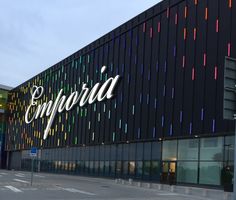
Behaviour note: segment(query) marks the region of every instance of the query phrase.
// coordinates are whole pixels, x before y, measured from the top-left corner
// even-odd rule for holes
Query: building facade
[[[225,57],[236,57],[236,21],[236,11],[235,0],[165,0],[137,16],[70,56],[15,88],[9,94],[8,124],[5,148],[9,156],[8,167],[16,169],[30,169],[30,162],[29,151],[31,147],[39,148],[37,168],[41,171],[127,178],[134,178],[167,183],[171,178],[174,183],[180,184],[207,185],[221,187],[222,171],[225,166],[233,166],[234,141],[233,137],[234,125],[231,121],[223,120],[223,78]],[[91,88],[98,82],[103,82],[119,74],[121,77],[114,98],[81,107],[78,105],[68,112],[57,113],[47,139],[43,140],[43,134],[48,122],[47,116],[33,121],[27,125],[24,118],[27,108],[31,100],[31,89],[35,85],[44,87],[44,92],[38,103],[42,104],[56,98],[61,88],[67,97],[76,90],[80,90],[84,82]],[[107,66],[107,71],[101,75],[100,70],[102,66]],[[30,114],[36,112],[35,107]]]
[[[7,105],[8,91],[13,89],[7,86],[3,85],[0,84],[0,168],[5,168],[6,166],[6,153],[4,151],[5,142],[6,128],[6,115]]]

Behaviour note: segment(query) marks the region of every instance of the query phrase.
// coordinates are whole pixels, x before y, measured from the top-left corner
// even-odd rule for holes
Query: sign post
[[[236,59],[230,58],[231,57],[226,57],[225,60],[224,79],[224,85],[223,114],[223,118],[229,120],[234,120],[235,124],[234,144],[234,173],[233,190],[234,194],[233,196],[233,200],[236,200]]]
[[[34,160],[36,156],[37,158],[37,148],[36,147],[32,147],[30,152],[31,162],[31,187],[33,183],[33,178],[34,164]]]

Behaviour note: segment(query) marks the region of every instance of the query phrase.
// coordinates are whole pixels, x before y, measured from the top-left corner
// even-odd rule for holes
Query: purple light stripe
[[[156,136],[156,129],[157,128],[153,127],[153,132],[152,137],[155,138]]]
[[[157,99],[155,98],[154,107],[156,110],[157,106]]]
[[[137,56],[135,54],[134,59],[135,66],[137,63]]]
[[[176,46],[174,46],[174,58],[176,55]]]
[[[140,137],[140,128],[138,128],[138,140]]]
[[[183,112],[181,110],[180,112],[180,123],[182,123],[183,116]]]
[[[190,124],[190,129],[189,132],[191,136],[192,133],[192,121]]]
[[[204,109],[202,107],[201,112],[201,121],[205,120],[204,119]]]
[[[165,61],[164,70],[165,74],[167,70],[167,62]]]
[[[164,127],[164,116],[162,114],[162,127]]]
[[[149,104],[149,94],[147,94],[147,104]]]
[[[165,96],[166,92],[166,86],[164,84],[163,91],[163,96]]]
[[[171,123],[170,128],[170,134],[169,132],[170,136],[172,136],[173,132],[173,127]]]
[[[140,103],[142,103],[142,93],[140,93],[140,97],[139,100],[140,98]]]
[[[174,97],[174,88],[172,88],[172,100]]]
[[[157,61],[156,66],[156,72],[158,72],[159,64]]]
[[[212,131],[214,134],[215,130],[215,119],[213,119],[212,122]]]
[[[128,85],[130,81],[130,74],[128,74],[127,79]]]

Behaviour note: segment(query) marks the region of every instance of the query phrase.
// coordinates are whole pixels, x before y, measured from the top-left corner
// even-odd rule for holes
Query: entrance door
[[[169,184],[175,184],[176,180],[176,162],[172,161],[165,161],[163,162],[162,163],[162,168],[161,179],[160,179],[162,183]]]

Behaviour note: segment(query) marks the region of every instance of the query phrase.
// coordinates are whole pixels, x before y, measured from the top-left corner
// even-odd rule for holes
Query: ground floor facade
[[[35,170],[44,172],[61,173],[66,173],[78,175],[86,175],[117,178],[129,178],[172,184],[181,184],[200,185],[222,187],[222,176],[223,169],[227,167],[233,173],[234,141],[234,136],[226,135],[215,137],[197,137],[190,139],[179,139],[159,141],[151,141],[135,143],[113,144],[109,145],[89,146],[74,147],[60,148],[42,149],[38,151],[38,156],[35,160]],[[8,152],[8,167],[11,169],[31,170],[31,160],[29,150]]]

